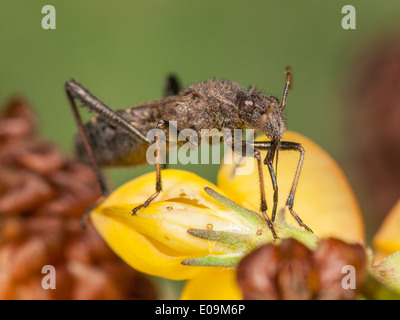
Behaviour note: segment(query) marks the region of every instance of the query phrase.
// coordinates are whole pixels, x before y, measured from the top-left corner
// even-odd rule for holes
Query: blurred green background
[[[349,64],[354,53],[371,39],[399,27],[400,1],[319,1],[315,0],[293,1],[208,1],[161,0],[139,1],[37,1],[20,1],[2,0],[0,14],[0,102],[4,103],[12,96],[21,94],[31,101],[39,117],[41,132],[64,149],[68,153],[72,154],[72,138],[77,130],[63,88],[64,82],[73,76],[94,94],[113,108],[120,109],[145,101],[161,97],[164,78],[168,73],[175,72],[184,85],[212,78],[230,79],[241,83],[244,87],[255,84],[267,93],[281,97],[284,85],[284,68],[290,65],[294,72],[294,89],[289,97],[286,110],[288,129],[298,131],[318,143],[340,163],[344,163],[348,132],[344,128],[346,113],[343,91],[348,75]],[[150,167],[109,170],[115,186],[144,172],[154,170]],[[342,6],[353,4],[357,11],[357,30],[345,30],[341,28]],[[50,4],[56,8],[56,30],[42,30],[42,6]],[[215,182],[218,165],[193,165],[185,168]],[[356,181],[353,186],[357,194]]]

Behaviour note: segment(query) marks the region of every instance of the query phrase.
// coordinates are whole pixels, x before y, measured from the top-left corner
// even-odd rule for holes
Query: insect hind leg
[[[74,99],[79,97],[79,91],[75,91],[73,86],[70,84],[74,84],[73,80],[68,80],[65,85],[66,92],[70,105],[72,111],[80,133],[82,137],[85,148],[88,154],[89,160],[94,171],[103,196],[105,197],[109,194],[109,190],[102,173],[98,166],[94,156],[93,150],[90,144],[86,133],[84,127],[83,123]]]
[[[93,95],[84,87],[73,79],[71,79],[65,82],[65,89],[76,122],[80,133],[82,137],[85,148],[88,154],[89,160],[94,170],[103,195],[107,196],[109,193],[108,187],[96,161],[92,148],[89,142],[87,134],[84,127],[76,104],[75,99],[79,100],[83,106],[87,108],[92,112],[96,114],[110,125],[113,126],[118,127],[133,138],[133,139],[147,142],[146,137],[133,125]]]
[[[147,142],[146,137],[133,125],[128,121],[113,110],[97,98],[81,85],[73,79],[69,79],[65,84],[65,88],[68,96],[70,100],[78,99],[83,105],[103,119],[108,123],[113,126],[121,128],[122,130],[135,139],[138,139]]]

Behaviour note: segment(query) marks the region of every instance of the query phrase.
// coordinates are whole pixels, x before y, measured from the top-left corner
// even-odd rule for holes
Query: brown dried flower
[[[269,244],[262,246],[245,257],[239,264],[237,278],[245,299],[266,299],[305,300],[314,299],[318,300],[325,299],[354,299],[361,286],[366,273],[366,256],[364,248],[358,244],[349,244],[337,239],[330,238],[321,240],[316,250],[312,251],[299,242],[293,239],[284,239],[279,245]],[[343,271],[343,266],[353,266],[355,271],[355,289],[343,285],[343,280],[346,275]]]
[[[22,100],[11,100],[0,119],[0,299],[155,299],[154,288],[148,278],[128,266],[113,253],[90,224],[87,231],[83,230],[80,219],[85,210],[99,198],[100,192],[93,171],[85,165],[65,158],[56,148],[35,135],[35,119],[27,103]],[[40,272],[45,265],[53,265],[56,271],[56,289],[42,289],[42,280],[45,275]]]

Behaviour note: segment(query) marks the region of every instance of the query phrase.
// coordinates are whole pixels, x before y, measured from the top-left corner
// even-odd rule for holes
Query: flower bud
[[[163,192],[145,208],[140,209],[134,217],[131,210],[143,203],[154,190],[155,175],[151,173],[129,182],[115,191],[91,213],[92,221],[99,232],[114,251],[129,264],[136,269],[151,274],[172,279],[187,279],[211,270],[203,267],[234,268],[243,256],[260,245],[273,241],[273,236],[261,214],[238,205],[223,195],[222,191],[207,181],[191,173],[175,170],[163,170]],[[312,248],[318,239],[314,234],[288,225],[281,220],[274,225],[279,238],[295,237]]]

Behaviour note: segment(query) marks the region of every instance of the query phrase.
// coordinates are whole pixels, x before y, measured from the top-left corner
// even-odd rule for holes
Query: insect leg
[[[66,92],[72,111],[80,133],[82,137],[85,147],[89,157],[89,160],[94,171],[101,190],[103,196],[106,197],[109,193],[108,187],[95,159],[92,148],[89,142],[77,107],[74,100],[76,93],[74,93],[73,88],[69,86],[67,81],[65,86]]]
[[[180,92],[181,88],[180,84],[176,76],[171,74],[167,76],[165,80],[163,94],[164,98],[171,96],[176,95]],[[168,153],[167,156],[167,160],[165,164],[162,164],[162,169],[167,169],[169,161],[168,160]]]
[[[256,141],[253,145],[255,149],[262,150],[268,150],[267,156],[265,157],[264,162],[268,167],[273,186],[274,193],[273,196],[273,207],[271,219],[273,223],[275,220],[278,202],[278,187],[276,175],[273,165],[273,160],[279,148],[280,142],[279,140],[271,140],[273,141],[261,142]]]
[[[162,169],[160,151],[160,140],[158,135],[156,135],[154,139],[155,139],[156,147],[155,155],[156,157],[156,192],[152,195],[142,204],[136,207],[132,210],[132,215],[136,215],[136,213],[139,209],[144,208],[145,208],[159,195],[162,190],[162,186],[161,173]],[[165,131],[166,122],[162,120],[159,120],[156,126],[156,129],[160,129]]]
[[[83,106],[87,107],[90,111],[95,113],[111,125],[120,128],[125,132],[135,139],[137,139],[148,142],[143,134],[133,125],[128,121],[106,105],[89,92],[88,90],[74,80],[70,78],[65,84],[65,88],[68,96],[70,100],[77,99],[81,102]]]
[[[156,148],[156,192],[151,196],[142,204],[132,210],[132,214],[135,215],[138,210],[142,208],[146,208],[159,194],[162,190],[161,172],[163,168],[162,168],[160,152],[160,143],[158,135],[155,136]],[[167,135],[167,142],[169,138],[169,121],[159,120],[156,126],[156,129],[160,129],[164,131]],[[185,144],[184,143],[184,142],[177,141],[181,145]]]
[[[160,148],[160,143],[158,135],[155,136],[156,148],[156,192],[152,195],[142,204],[138,206],[132,210],[132,215],[136,215],[137,211],[142,208],[146,208],[159,194],[162,190],[161,172],[163,168],[161,163]],[[167,137],[167,142],[169,139],[169,121],[159,120],[156,126],[156,129],[160,129],[164,131],[166,133]],[[177,142],[181,145],[185,144],[181,141]],[[178,134],[179,136],[179,132],[177,132]]]
[[[295,176],[288,198],[286,202],[286,207],[288,207],[290,212],[294,218],[295,218],[299,225],[303,227],[307,230],[311,232],[313,231],[306,225],[303,222],[293,209],[294,202],[294,198],[299,178],[303,163],[304,159],[304,152],[305,154],[304,148],[300,145],[302,144],[291,142],[286,141],[282,141],[281,140],[280,145],[281,150],[297,151],[300,152],[300,156]]]
[[[260,189],[261,201],[260,210],[270,229],[275,240],[278,238],[275,231],[272,223],[267,213],[266,214],[267,209],[267,205],[265,192],[263,172],[262,168],[263,164],[262,163],[260,151],[256,150],[256,146],[254,144],[254,149],[253,156],[257,161]],[[248,156],[246,151],[248,147],[247,142],[242,142],[242,146],[241,155],[244,157]],[[271,148],[272,142],[264,142],[265,147]],[[231,141],[225,140],[228,145],[233,149],[233,145]]]
[[[176,95],[180,92],[181,88],[180,84],[176,76],[174,75],[170,75],[166,77],[166,78],[164,86],[164,97],[173,96],[171,95]]]

